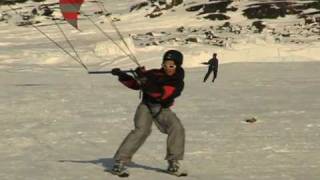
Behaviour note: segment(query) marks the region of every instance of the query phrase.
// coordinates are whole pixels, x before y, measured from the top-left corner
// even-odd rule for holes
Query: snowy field
[[[189,171],[190,176],[183,179],[256,180],[317,180],[320,175],[319,140],[319,116],[320,64],[315,62],[295,63],[235,63],[225,64],[220,67],[220,74],[213,86],[210,81],[205,84],[201,81],[206,70],[205,68],[187,69],[185,91],[177,101],[174,109],[185,125],[187,135],[186,156],[183,164]],[[136,106],[139,102],[138,93],[127,89],[117,82],[116,78],[106,75],[88,75],[79,69],[59,69],[35,67],[31,70],[16,68],[8,69],[0,72],[1,121],[0,134],[0,180],[30,180],[119,179],[104,171],[112,166],[112,157],[119,144],[133,126],[132,120]],[[165,168],[167,163],[163,160],[165,153],[165,137],[155,127],[153,133],[136,155],[130,169],[131,175],[130,179],[177,179],[155,171],[159,168]],[[248,124],[243,120],[256,116],[257,123]]]

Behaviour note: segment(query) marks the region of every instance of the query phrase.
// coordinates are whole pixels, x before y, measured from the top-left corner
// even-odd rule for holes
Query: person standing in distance
[[[208,70],[204,78],[203,82],[207,82],[206,81],[212,72],[213,72],[213,77],[212,82],[214,82],[217,77],[218,72],[218,68],[219,60],[217,59],[217,55],[218,54],[214,53],[212,58],[207,62],[206,62],[202,64],[208,65]]]

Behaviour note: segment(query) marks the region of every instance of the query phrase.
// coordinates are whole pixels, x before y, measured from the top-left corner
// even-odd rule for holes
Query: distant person
[[[207,82],[206,81],[210,75],[212,71],[213,73],[213,77],[212,82],[214,82],[217,77],[218,69],[218,62],[217,55],[218,54],[214,53],[212,58],[207,62],[206,62],[202,64],[208,65],[208,71],[205,76],[203,82]]]

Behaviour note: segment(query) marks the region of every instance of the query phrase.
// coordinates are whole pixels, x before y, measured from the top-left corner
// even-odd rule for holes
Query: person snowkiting
[[[218,72],[218,68],[219,60],[217,58],[217,54],[215,53],[213,53],[213,56],[208,62],[202,63],[208,65],[208,70],[204,78],[203,82],[207,82],[206,81],[212,72],[213,72],[213,77],[212,82],[214,82],[217,77]]]
[[[178,172],[180,165],[179,160],[182,160],[184,156],[185,144],[185,130],[180,120],[170,108],[173,104],[175,99],[180,95],[184,88],[184,69],[182,68],[183,58],[183,54],[176,50],[170,50],[164,53],[161,69],[157,69],[145,70],[145,67],[138,67],[135,71],[136,77],[123,72],[118,68],[111,69],[112,74],[119,77],[119,81],[130,89],[141,90],[143,94],[142,96],[142,100],[138,106],[134,118],[134,128],[123,141],[114,156],[114,164],[112,170],[113,174],[120,175],[129,176],[126,166],[131,160],[133,156],[142,145],[150,134],[153,121],[161,132],[167,134],[167,150],[165,159],[168,161],[168,167],[167,172],[174,174]]]

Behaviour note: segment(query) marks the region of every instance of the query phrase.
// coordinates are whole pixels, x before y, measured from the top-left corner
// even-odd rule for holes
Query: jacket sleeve
[[[119,76],[119,80],[122,84],[131,89],[135,90],[139,90],[140,88],[140,86],[138,82],[131,76],[127,74],[121,76]]]

